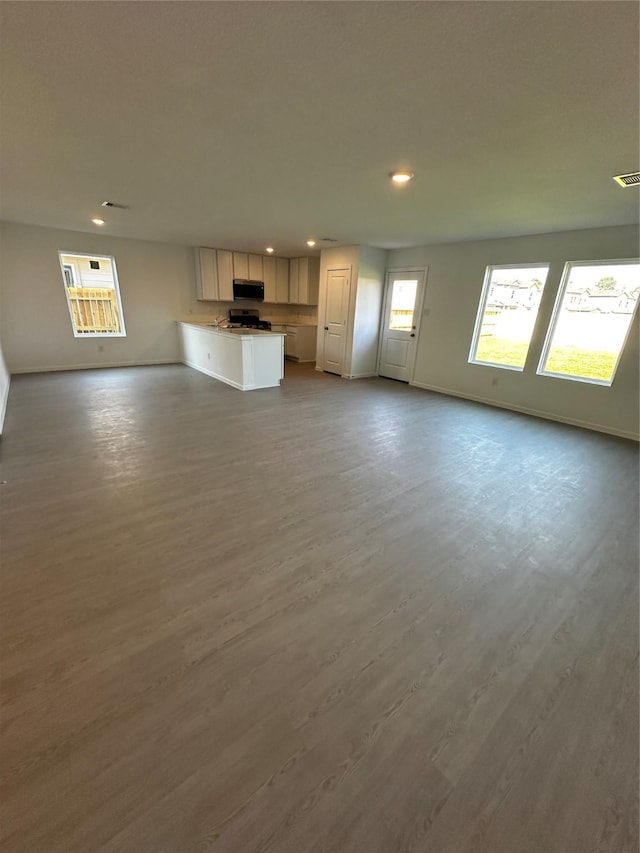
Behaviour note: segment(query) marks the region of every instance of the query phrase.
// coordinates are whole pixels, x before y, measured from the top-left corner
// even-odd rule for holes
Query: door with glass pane
[[[408,382],[412,379],[418,336],[419,317],[421,312],[425,279],[425,270],[414,270],[387,273],[386,293],[381,336],[378,372],[380,376]]]

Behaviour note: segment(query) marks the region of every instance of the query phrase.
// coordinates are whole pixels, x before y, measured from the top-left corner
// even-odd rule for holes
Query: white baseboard
[[[356,379],[376,377],[378,375],[375,373],[365,373],[361,374],[344,374],[342,378],[352,379]]]
[[[517,412],[586,429],[609,434],[638,442],[640,440],[640,436],[631,432],[600,424],[569,418],[552,413],[520,406],[503,403],[482,397],[458,392],[453,390],[418,382],[412,381],[411,386],[458,398],[465,399],[503,409]]]
[[[24,374],[46,372],[60,372],[64,371],[127,367],[160,365],[167,364],[175,364],[180,363],[179,359],[176,358],[172,359],[165,359],[138,361],[99,363],[90,363],[75,365],[57,365],[35,366],[23,368],[12,368],[11,374]]]
[[[5,392],[1,401],[0,399],[0,436],[2,435],[5,416],[6,414],[9,392],[11,380],[11,376],[9,374],[9,380],[7,384]]]

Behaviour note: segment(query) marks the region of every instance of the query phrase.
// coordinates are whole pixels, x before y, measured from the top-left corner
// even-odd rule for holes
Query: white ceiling
[[[261,251],[271,243],[280,255],[306,254],[306,237],[332,237],[341,242],[396,247],[637,222],[638,190],[618,188],[610,176],[638,169],[638,3],[630,2],[295,2],[1,2],[2,45],[1,217],[5,219],[75,230],[95,230],[89,218],[100,214],[103,198],[131,205],[130,211],[104,211],[106,233],[160,241]],[[398,167],[411,167],[417,177],[402,190],[390,185],[386,174]]]

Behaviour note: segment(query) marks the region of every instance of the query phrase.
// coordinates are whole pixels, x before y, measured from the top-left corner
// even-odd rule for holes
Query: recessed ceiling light
[[[101,226],[105,224],[105,220],[101,218],[96,217],[91,219],[92,223],[93,223],[98,226]]]
[[[389,176],[394,183],[403,184],[409,181],[414,177],[414,173],[409,171],[403,170],[399,170],[390,173]]]
[[[275,252],[274,251],[274,248],[270,246],[266,247],[266,252],[271,253]]]
[[[306,244],[310,247],[312,247],[316,245],[316,240],[310,239],[306,241]]]

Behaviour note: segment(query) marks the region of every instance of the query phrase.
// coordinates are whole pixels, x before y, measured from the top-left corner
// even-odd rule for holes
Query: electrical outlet
[[[103,345],[99,345],[98,347],[98,351],[100,352],[104,352],[104,347]]]
[[[212,359],[211,358],[210,351],[208,354],[208,360]]]
[[[493,386],[497,386],[498,382],[498,378],[497,377],[493,377],[491,381],[491,385]]]

